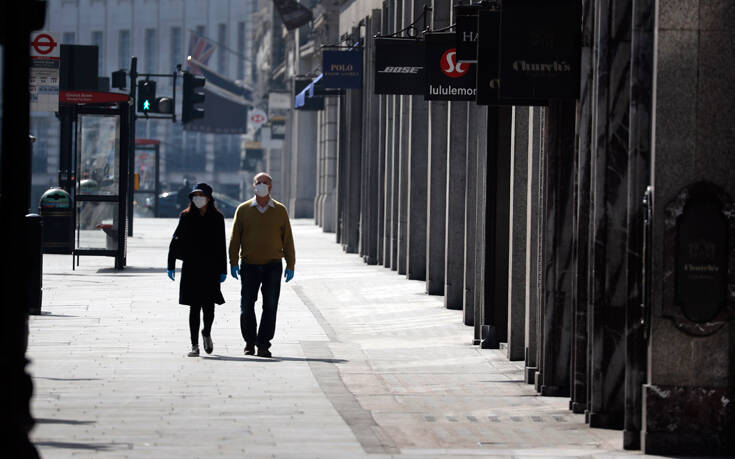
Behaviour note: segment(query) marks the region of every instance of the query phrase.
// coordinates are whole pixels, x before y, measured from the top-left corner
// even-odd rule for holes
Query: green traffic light
[[[144,100],[143,107],[144,111],[149,111],[150,109],[150,101],[148,100]]]

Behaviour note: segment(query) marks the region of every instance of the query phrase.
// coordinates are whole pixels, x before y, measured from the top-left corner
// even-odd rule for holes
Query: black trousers
[[[256,345],[261,349],[268,349],[274,336],[276,323],[276,316],[281,284],[282,264],[280,260],[279,261],[261,265],[241,263],[241,281],[242,285],[241,296],[241,306],[240,325],[242,335],[247,347],[252,347]],[[263,300],[263,307],[260,326],[258,329],[255,311],[255,304],[260,288]]]
[[[190,335],[192,346],[198,346],[198,336],[200,324],[200,310],[203,314],[204,324],[202,331],[202,336],[210,336],[214,317],[214,303],[197,306],[190,306],[189,317]]]

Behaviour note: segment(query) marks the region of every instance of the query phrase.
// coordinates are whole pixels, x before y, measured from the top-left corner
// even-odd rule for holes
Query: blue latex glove
[[[293,279],[294,276],[294,272],[295,271],[286,269],[284,274],[285,280],[285,282],[288,282]]]
[[[167,270],[167,274],[169,278],[173,281],[175,280],[175,270]]]
[[[223,283],[226,279],[226,274],[222,273],[221,275],[220,273],[220,283]]]
[[[238,277],[240,274],[240,270],[238,266],[232,266],[231,269],[231,274],[233,278],[238,279]]]

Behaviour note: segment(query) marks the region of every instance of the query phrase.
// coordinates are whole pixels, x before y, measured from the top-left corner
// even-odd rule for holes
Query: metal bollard
[[[41,315],[42,299],[42,270],[43,263],[42,240],[42,219],[40,215],[36,214],[29,214],[25,216],[27,240],[26,252],[27,268],[26,294],[28,314],[37,315]]]

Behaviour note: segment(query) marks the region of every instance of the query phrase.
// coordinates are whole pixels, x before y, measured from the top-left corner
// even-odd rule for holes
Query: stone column
[[[571,279],[573,271],[572,256],[573,190],[574,176],[572,167],[575,135],[575,103],[568,101],[553,101],[548,104],[544,127],[545,159],[545,169],[547,180],[546,194],[544,248],[544,290],[545,295],[542,319],[542,334],[540,343],[543,347],[541,370],[543,377],[540,387],[540,394],[550,396],[568,396],[570,392],[570,354],[572,335],[572,286]]]
[[[597,23],[603,23],[595,32],[596,62],[595,105],[593,109],[593,137],[591,173],[591,187],[592,211],[590,218],[592,233],[590,241],[590,329],[589,344],[590,352],[588,418],[590,427],[623,428],[625,355],[624,348],[625,309],[627,292],[625,269],[627,230],[627,182],[630,38],[630,0],[605,0],[596,4]],[[623,10],[626,16],[614,22],[609,19]]]
[[[652,142],[654,26],[655,20],[655,2],[651,0],[633,0],[631,43],[631,74],[628,171],[628,206],[626,256],[627,286],[625,345],[626,358],[625,369],[625,400],[623,445],[625,449],[641,449],[642,388],[646,377],[646,361],[644,328],[641,323],[644,318],[641,306],[647,299],[644,293],[643,270],[643,250],[645,234],[641,223],[644,219],[643,196],[650,182]]]
[[[474,275],[473,294],[474,312],[473,323],[474,327],[473,344],[481,344],[482,326],[487,324],[485,320],[485,288],[486,236],[487,172],[488,144],[488,106],[477,106],[475,110],[477,127],[476,131],[476,185],[475,200],[476,204],[475,225]]]
[[[428,103],[429,119],[428,146],[427,205],[426,292],[431,295],[444,295],[445,273],[446,192],[448,103],[443,101],[432,101]],[[437,29],[450,25],[451,0],[432,0],[432,28]]]
[[[362,91],[359,89],[347,90],[348,108],[348,147],[347,176],[347,197],[345,215],[346,220],[345,229],[345,250],[349,253],[357,253],[359,244],[359,231],[361,184],[362,154],[362,128],[363,124],[362,111]]]
[[[510,156],[511,112],[509,107],[488,107],[488,133],[485,226],[485,249],[483,294],[482,298],[483,314],[482,325],[489,325],[488,332],[482,343],[483,348],[498,348],[500,342],[507,342],[508,266],[508,242],[510,186]]]
[[[393,192],[394,186],[394,151],[393,147],[394,125],[394,108],[395,96],[388,95],[384,96],[386,103],[385,144],[384,193],[384,228],[383,251],[383,266],[390,268],[391,264],[394,233],[393,214],[394,196]]]
[[[411,96],[396,96],[398,107],[399,119],[396,127],[398,135],[397,144],[398,157],[397,166],[398,166],[397,175],[398,184],[397,191],[397,208],[396,212],[397,224],[397,237],[396,258],[395,265],[391,268],[396,270],[398,274],[406,274],[407,248],[407,213],[408,197],[409,165],[410,156],[409,149],[411,133]],[[403,0],[406,3],[410,0]]]
[[[467,102],[449,102],[449,112],[447,142],[446,232],[445,241],[445,288],[444,303],[446,308],[461,310],[463,306],[464,290],[464,244],[465,202],[464,198],[466,191],[467,123]]]
[[[337,227],[337,201],[336,197],[337,177],[338,124],[337,118],[338,114],[338,98],[333,96],[325,98],[325,123],[324,130],[325,134],[324,163],[324,180],[323,215],[322,219],[324,232],[335,232]]]
[[[575,413],[583,413],[587,410],[588,374],[587,356],[588,344],[588,317],[587,312],[589,301],[589,277],[590,195],[590,165],[592,141],[591,131],[592,127],[592,117],[591,113],[593,101],[593,55],[592,50],[594,19],[594,1],[584,0],[582,24],[583,28],[583,45],[581,51],[581,76],[577,134],[578,142],[575,163],[575,171],[577,178],[575,190],[574,248],[575,256],[575,273],[573,277],[573,340],[571,354],[571,391],[570,409]]]
[[[324,123],[325,119],[323,110],[317,113],[317,119],[316,142],[317,146],[316,151],[316,194],[314,200],[314,220],[316,225],[321,226],[322,212],[323,186],[324,176],[323,172],[324,166],[324,145],[325,141],[324,130]],[[270,161],[265,162],[269,163]]]
[[[420,96],[411,96],[411,135],[409,139],[409,161],[407,216],[407,276],[409,279],[426,280],[426,272],[427,217],[428,135],[427,129],[428,123],[428,103]]]
[[[509,233],[508,311],[508,342],[507,353],[509,360],[523,360],[525,356],[526,261],[526,234],[528,171],[528,119],[529,111],[528,107],[513,107],[512,112],[510,200]]]
[[[735,456],[735,320],[735,231],[733,223],[735,190],[735,110],[735,62],[724,55],[722,51],[735,49],[732,4],[700,2],[673,8],[658,2],[656,12],[653,117],[654,128],[652,170],[653,204],[650,260],[646,260],[651,269],[650,289],[647,352],[648,360],[647,381],[643,388],[643,452],[648,454],[707,455]],[[719,277],[704,274],[695,267],[710,266],[707,271],[722,273]],[[698,183],[704,188],[699,205],[694,205]],[[699,316],[714,305],[713,315]],[[687,236],[683,228],[690,228],[694,237]],[[698,207],[702,217],[691,217]],[[706,211],[708,203],[715,208]]]
[[[527,148],[528,168],[526,222],[526,273],[525,314],[526,318],[524,334],[525,350],[525,381],[530,384],[535,384],[538,367],[538,327],[540,279],[539,261],[541,234],[539,230],[539,223],[542,214],[540,205],[542,193],[541,178],[542,174],[541,159],[541,107],[531,107],[529,110]]]
[[[316,112],[302,111],[296,114],[296,136],[297,142],[292,146],[294,150],[291,160],[292,165],[291,184],[291,194],[289,214],[290,218],[313,218],[313,202],[315,194],[316,178]]]
[[[467,141],[467,149],[465,175],[466,179],[465,198],[465,227],[463,259],[463,321],[465,325],[473,326],[475,313],[475,278],[477,207],[477,167],[479,127],[478,123],[480,106],[471,102],[468,106],[468,117],[466,137]]]
[[[387,104],[387,96],[383,95],[378,96],[378,113],[379,111],[378,126],[379,132],[377,140],[378,155],[377,162],[377,213],[376,217],[377,221],[377,264],[384,265],[384,259],[385,251],[384,247],[385,239],[385,217],[386,197],[385,192],[386,182],[386,152]]]

